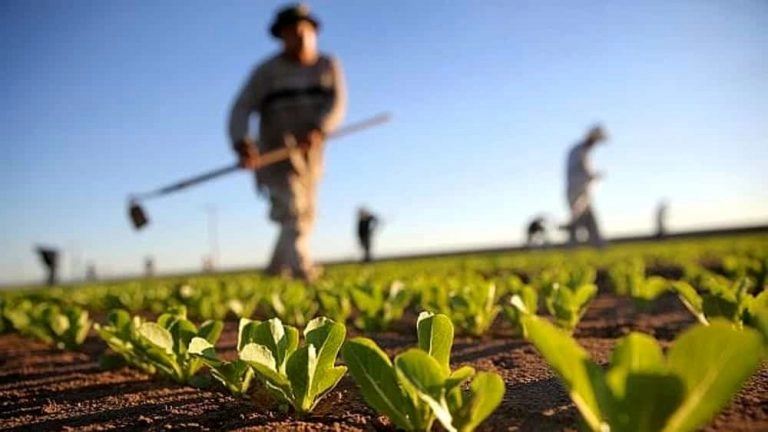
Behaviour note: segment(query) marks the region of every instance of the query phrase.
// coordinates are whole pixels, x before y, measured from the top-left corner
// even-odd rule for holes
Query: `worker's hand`
[[[235,143],[234,148],[239,158],[239,163],[242,168],[253,170],[258,166],[260,161],[258,151],[254,142],[251,139],[245,138]]]
[[[324,136],[323,132],[319,129],[312,129],[303,137],[299,141],[298,145],[306,150],[311,148],[315,148],[321,146],[324,140]]]

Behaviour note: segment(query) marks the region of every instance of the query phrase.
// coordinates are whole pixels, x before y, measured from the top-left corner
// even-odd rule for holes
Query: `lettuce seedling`
[[[137,330],[143,321],[137,316],[133,317],[126,311],[122,309],[113,309],[108,312],[104,326],[98,323],[94,324],[94,328],[99,336],[118,357],[117,358],[106,355],[102,355],[101,362],[103,367],[111,367],[121,365],[121,361],[150,375],[154,375],[157,371],[153,362],[146,354]]]
[[[193,376],[203,365],[202,360],[189,354],[189,345],[194,337],[200,337],[212,344],[217,341],[224,325],[219,321],[206,321],[198,328],[186,318],[186,307],[176,306],[160,316],[156,322],[146,322],[139,317],[131,317],[126,311],[118,310],[109,312],[107,325],[103,326],[95,325],[96,330],[109,347],[130,364],[150,374],[159,373],[179,383],[194,383]]]
[[[309,317],[314,317],[318,310],[318,302],[314,301],[314,296],[312,288],[299,281],[286,281],[279,285],[275,285],[269,297],[269,304],[272,313],[270,315],[278,317],[283,321],[300,327],[304,325]]]
[[[49,328],[52,339],[57,348],[73,350],[82,344],[87,336],[92,324],[88,312],[77,306],[63,306],[49,305],[43,312],[43,323]]]
[[[400,281],[395,281],[388,285],[378,282],[371,282],[355,287],[350,290],[352,301],[360,314],[354,322],[356,327],[367,331],[380,331],[386,329],[392,322],[401,318],[406,308],[410,305],[413,295]]]
[[[343,356],[368,405],[381,414],[387,416],[396,427],[409,431],[425,431],[430,429],[436,418],[447,431],[471,431],[493,412],[501,402],[504,391],[504,382],[498,374],[482,372],[476,375],[473,368],[465,366],[454,371],[450,370],[450,353],[453,342],[453,326],[446,316],[423,312],[417,321],[418,348],[412,348],[395,357],[393,363],[375,342],[367,338],[358,337],[347,342],[342,349]],[[462,391],[461,386],[473,377],[468,389]]]
[[[92,322],[87,311],[77,306],[70,306],[60,305],[49,301],[45,301],[35,304],[26,299],[5,307],[4,317],[19,333],[33,337],[47,344],[55,345],[59,349],[67,349],[74,350],[83,343],[91,327]]]
[[[271,393],[281,401],[289,404],[298,415],[304,415],[312,411],[320,399],[336,386],[348,369],[344,366],[335,366],[337,355],[346,335],[346,327],[322,316],[310,321],[304,330],[305,346],[299,347],[299,332],[295,327],[283,325],[278,317],[246,327],[241,331],[240,342],[244,344],[239,350],[240,359],[252,367]]]
[[[322,314],[336,322],[344,324],[349,318],[353,310],[348,287],[344,285],[335,286],[331,286],[327,283],[319,283],[317,289],[316,294]]]
[[[189,348],[189,354],[201,360],[209,368],[214,379],[220,382],[234,395],[240,397],[246,396],[254,377],[254,372],[250,365],[241,358],[234,361],[224,361],[219,358],[213,345],[208,341],[199,337],[194,337],[191,342]],[[241,318],[239,322],[237,351],[241,352],[245,345],[254,342],[253,336],[255,329],[260,323],[246,318]]]
[[[749,294],[751,283],[746,277],[735,282],[731,282],[724,278],[710,279],[707,292],[700,294],[686,281],[677,281],[672,284],[672,289],[678,296],[687,309],[703,324],[707,325],[711,319],[721,318],[729,321],[738,328],[749,326],[761,330],[768,338],[768,334],[763,331],[762,322],[759,317],[764,314],[763,310],[768,310],[768,291],[764,291],[757,295]]]
[[[548,311],[555,319],[556,324],[569,332],[573,332],[579,322],[597,293],[598,289],[596,285],[590,283],[577,286],[573,288],[565,287],[556,282],[546,291],[544,300]]]
[[[473,283],[463,284],[460,289],[453,291],[450,296],[450,316],[453,323],[463,331],[474,336],[481,336],[490,328],[502,308],[498,303],[499,298],[495,283],[483,280]]]
[[[764,343],[759,334],[751,329],[737,330],[725,321],[715,319],[710,326],[697,325],[687,330],[675,340],[665,357],[659,344],[650,336],[634,332],[618,341],[607,371],[602,369],[590,359],[586,351],[570,336],[539,317],[529,314],[523,318],[529,339],[560,378],[589,428],[594,431],[631,432],[683,432],[696,430],[703,426],[723,408],[744,382],[758,367]]]
[[[615,291],[617,294],[630,297],[636,305],[642,308],[647,308],[659,296],[670,289],[670,284],[665,278],[657,276],[646,277],[645,272],[645,264],[640,258],[626,263],[617,264],[611,267],[609,271],[609,275]]]
[[[503,306],[504,315],[511,324],[514,332],[525,337],[525,330],[522,321],[522,317],[527,313],[537,314],[538,308],[538,294],[535,288],[528,285],[524,285],[514,292],[512,296],[509,300],[509,305]]]

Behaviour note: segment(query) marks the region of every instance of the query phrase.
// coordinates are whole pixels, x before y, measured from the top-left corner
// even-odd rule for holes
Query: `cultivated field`
[[[7,291],[1,297],[0,351],[0,428],[16,430],[395,430],[520,430],[524,431],[599,430],[626,431],[685,430],[768,431],[768,366],[765,362],[768,337],[768,234],[751,235],[624,244],[601,250],[555,250],[475,255],[329,267],[319,283],[309,286],[251,273],[141,280],[48,289]]]

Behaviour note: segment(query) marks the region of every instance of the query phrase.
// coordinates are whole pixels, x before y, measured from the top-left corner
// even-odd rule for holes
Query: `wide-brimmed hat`
[[[296,23],[302,20],[305,20],[313,24],[316,30],[319,30],[320,26],[319,20],[311,14],[308,6],[304,4],[295,4],[281,9],[277,14],[270,28],[270,34],[276,38],[280,38],[280,32],[283,26]]]

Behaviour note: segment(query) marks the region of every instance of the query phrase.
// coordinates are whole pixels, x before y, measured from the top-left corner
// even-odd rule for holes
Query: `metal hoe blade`
[[[140,229],[146,225],[149,222],[145,212],[141,206],[137,201],[131,200],[129,203],[129,217],[135,229]]]

